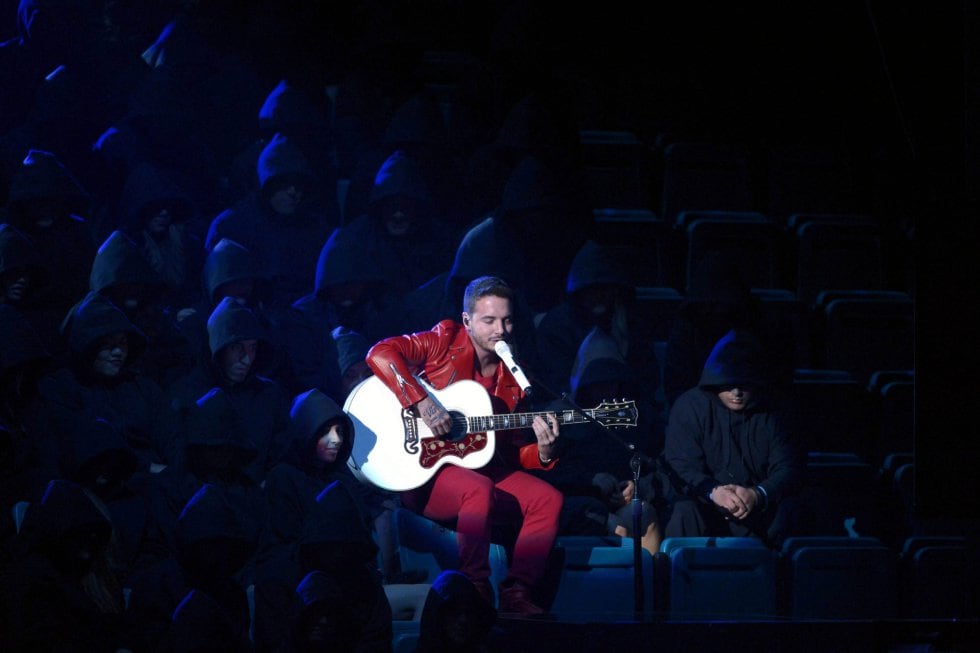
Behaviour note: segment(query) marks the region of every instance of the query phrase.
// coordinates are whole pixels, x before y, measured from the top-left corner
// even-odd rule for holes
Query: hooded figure
[[[5,221],[16,227],[32,241],[41,262],[50,272],[50,282],[43,287],[37,298],[38,303],[50,311],[62,316],[87,290],[86,278],[78,272],[87,269],[95,255],[95,243],[87,221],[81,216],[86,214],[92,200],[74,176],[53,153],[40,150],[30,150],[11,179]]]
[[[265,490],[270,503],[275,509],[272,514],[272,534],[276,543],[287,545],[294,543],[299,539],[307,516],[312,510],[320,493],[326,486],[335,481],[343,483],[354,496],[368,523],[380,512],[380,508],[373,505],[374,492],[354,478],[347,465],[353,446],[354,430],[352,421],[332,399],[317,389],[312,389],[295,397],[290,414],[290,443],[284,461],[270,471],[266,481]]]
[[[131,647],[124,634],[122,587],[107,565],[106,552],[112,533],[112,524],[79,485],[60,479],[50,481],[42,498],[30,505],[18,536],[2,570],[3,582],[0,589],[0,627],[6,648],[11,650],[110,651]]]
[[[48,368],[50,357],[28,320],[11,306],[0,304],[0,510],[8,510],[18,501],[34,501],[41,496],[49,480],[57,476],[57,449],[45,449],[46,442],[40,429],[38,381]],[[4,519],[2,532],[12,532],[13,522]]]
[[[0,303],[16,306],[31,306],[39,288],[43,287],[48,280],[48,274],[32,241],[13,225],[3,223],[0,227]]]
[[[675,475],[676,490],[679,494],[665,536],[735,535],[761,537],[776,546],[796,528],[794,495],[800,491],[804,468],[797,446],[785,428],[780,408],[772,400],[766,350],[755,337],[738,331],[730,331],[716,343],[704,365],[698,386],[682,394],[672,406],[666,436],[665,459]]]
[[[320,248],[338,222],[338,215],[325,210],[322,203],[312,200],[316,187],[316,176],[299,147],[288,138],[278,135],[263,149],[257,165],[260,187],[212,220],[204,245],[210,252],[222,238],[230,238],[255,253],[276,284],[275,299],[285,304],[291,303],[309,291]]]
[[[89,281],[91,291],[98,292],[124,311],[129,318],[147,338],[148,344],[144,355],[139,362],[139,371],[165,388],[191,370],[194,364],[194,358],[190,342],[179,333],[167,308],[162,304],[166,287],[158,273],[152,268],[139,248],[123,231],[115,230],[101,245],[93,261]]]
[[[144,492],[150,503],[155,532],[155,545],[178,553],[180,549],[178,524],[181,511],[203,484],[210,484],[234,510],[236,523],[252,544],[253,549],[264,535],[268,521],[267,505],[261,487],[250,472],[250,466],[257,457],[256,446],[245,436],[244,423],[237,407],[229,395],[220,388],[214,388],[198,400],[188,417],[185,428],[186,432],[182,455],[175,464],[152,476]]]
[[[144,257],[165,285],[164,301],[166,305],[177,308],[189,305],[197,296],[199,291],[197,283],[204,258],[203,243],[195,234],[202,229],[194,224],[197,218],[194,202],[160,169],[151,163],[145,162],[138,165],[128,176],[119,201],[119,210],[122,221],[120,227],[136,243]]]
[[[634,295],[634,290],[620,264],[601,246],[590,239],[578,251],[569,268],[564,299],[544,315],[536,330],[536,361],[534,367],[548,386],[558,391],[568,390],[568,383],[576,353],[587,334],[596,326],[620,341],[620,356],[625,357],[635,352],[629,341],[628,316]]]
[[[581,208],[588,205],[580,196],[581,187],[574,184],[575,173],[566,163],[550,163],[534,157],[527,157],[515,168],[506,185],[498,207],[493,216],[472,227],[463,237],[457,256],[490,257],[498,267],[497,272],[527,297],[528,303],[535,312],[543,312],[552,308],[561,294],[567,271],[575,254],[589,237],[591,229],[591,214]]]
[[[399,292],[409,292],[449,266],[455,231],[433,214],[432,200],[416,161],[403,151],[395,151],[384,162],[377,171],[369,197],[367,211],[344,227],[349,233],[350,241],[369,254],[371,262],[380,266],[384,280],[393,289]]]
[[[497,618],[496,610],[481,597],[467,577],[461,573],[453,570],[446,570],[439,574],[430,587],[422,613],[417,651],[421,653],[445,653],[489,650],[488,641]]]
[[[233,641],[243,642],[247,638],[249,622],[248,601],[245,588],[248,582],[241,575],[254,554],[258,534],[254,530],[254,516],[230,487],[219,484],[201,483],[177,509],[172,533],[174,550],[170,556],[131,579],[131,594],[129,611],[142,638],[143,650],[157,650],[161,639],[168,641],[179,635],[189,634],[176,619],[178,608],[191,591],[196,590],[216,603],[215,610]],[[184,614],[181,619],[190,621],[191,614]]]
[[[122,311],[98,293],[90,292],[66,318],[63,328],[71,358],[70,364],[45,377],[39,384],[46,418],[45,436],[61,443],[72,433],[79,423],[103,418],[118,429],[140,460],[140,470],[150,470],[152,465],[166,464],[172,461],[177,451],[176,425],[167,397],[156,382],[133,371],[131,366],[146,347],[146,338]]]
[[[172,406],[185,419],[201,397],[212,388],[219,387],[226,393],[230,402],[234,405],[242,424],[243,436],[249,440],[258,452],[256,459],[249,467],[249,472],[259,482],[269,467],[278,460],[282,449],[282,437],[288,425],[288,398],[279,383],[261,375],[273,359],[273,348],[268,338],[266,329],[254,312],[229,297],[225,297],[212,312],[207,325],[209,358],[171,387]]]
[[[110,516],[114,526],[111,553],[113,568],[122,582],[138,567],[150,564],[160,552],[151,550],[148,543],[149,515],[147,504],[140,492],[142,483],[136,475],[139,468],[139,460],[118,431],[102,419],[89,423],[79,424],[68,440],[68,444],[61,460],[62,475],[84,487]]]
[[[202,285],[198,301],[179,310],[176,318],[180,333],[190,342],[191,351],[210,357],[207,342],[207,319],[223,298],[231,297],[254,312],[267,327],[271,324],[267,309],[273,288],[271,281],[261,267],[261,261],[257,256],[240,244],[228,238],[223,238],[205,257],[200,280]]]
[[[377,547],[373,540],[363,512],[359,507],[347,484],[334,480],[320,492],[305,519],[298,539],[289,547],[289,551],[268,561],[256,585],[256,641],[273,650],[297,634],[288,632],[290,623],[296,624],[296,615],[290,620],[288,612],[291,606],[302,608],[308,603],[297,606],[292,599],[295,590],[310,572],[319,571],[329,577],[339,588],[344,601],[332,607],[340,613],[338,624],[342,630],[336,635],[349,645],[340,648],[353,651],[390,651],[392,643],[391,609],[376,567]]]
[[[691,281],[689,292],[677,310],[666,348],[664,366],[664,391],[669,406],[684,392],[696,386],[705,360],[717,341],[733,328],[743,332],[753,331],[760,337],[761,314],[758,302],[753,296],[741,273],[737,262],[720,253],[711,253],[700,262]]]
[[[257,161],[266,145],[278,134],[291,140],[300,147],[319,179],[318,186],[324,188],[334,188],[336,184],[336,165],[332,160],[335,154],[332,131],[325,111],[326,107],[318,105],[303,88],[286,79],[282,79],[267,95],[258,113],[258,126],[261,136],[241,152],[232,163],[229,176],[230,190],[241,196],[260,187],[256,169]]]
[[[332,330],[339,326],[358,332],[372,342],[389,334],[396,327],[392,325],[401,311],[400,297],[391,290],[373,252],[359,243],[345,227],[334,231],[321,249],[316,268],[314,292],[296,301],[282,317],[279,333],[279,346],[286,351],[285,376],[290,390],[297,393],[315,387],[334,398],[341,399],[341,375],[339,367],[337,345],[331,335]]]
[[[566,498],[562,507],[561,528],[564,535],[611,535],[630,536],[632,532],[632,495],[638,491],[642,507],[641,544],[653,554],[658,550],[661,539],[658,510],[665,496],[665,478],[658,473],[654,460],[663,449],[663,421],[659,413],[641,391],[640,377],[626,361],[615,339],[599,327],[594,327],[584,338],[576,356],[569,383],[572,402],[584,409],[599,408],[603,402],[615,402],[621,399],[633,401],[637,410],[635,424],[628,428],[611,428],[611,435],[597,425],[586,422],[564,426],[559,444],[560,465],[546,473],[531,471],[563,492]],[[642,464],[639,486],[634,481],[631,466],[632,452],[624,444],[634,445],[637,452],[648,458]],[[566,403],[558,401],[551,407],[556,410],[568,409]]]

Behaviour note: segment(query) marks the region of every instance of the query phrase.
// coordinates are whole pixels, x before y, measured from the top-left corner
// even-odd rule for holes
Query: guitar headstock
[[[617,400],[604,400],[596,407],[592,411],[594,419],[606,426],[615,427],[615,426],[628,427],[633,427],[637,426],[638,411],[636,407],[635,400],[627,400],[626,398]]]

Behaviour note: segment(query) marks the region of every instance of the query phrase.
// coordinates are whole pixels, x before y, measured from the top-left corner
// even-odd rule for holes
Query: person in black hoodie
[[[564,535],[615,535],[628,538],[633,532],[631,500],[638,492],[642,507],[641,545],[653,554],[657,552],[663,535],[656,506],[662,504],[665,494],[665,477],[658,472],[654,460],[663,450],[663,421],[647,397],[640,390],[642,386],[636,373],[624,360],[613,337],[599,327],[594,327],[582,341],[570,376],[571,400],[586,409],[623,398],[634,401],[637,409],[636,425],[629,428],[611,428],[612,435],[590,422],[565,426],[559,445],[560,464],[547,473],[531,472],[561,490],[565,497],[562,509],[560,532]],[[639,484],[635,482],[631,466],[632,453],[623,444],[631,444],[648,459],[642,462]],[[569,404],[558,400],[551,406],[556,410],[567,410]]]
[[[796,505],[795,497],[802,485],[804,469],[800,452],[784,425],[781,411],[768,393],[768,368],[762,344],[753,336],[733,330],[718,341],[704,365],[698,387],[690,389],[679,397],[672,407],[666,432],[665,460],[676,475],[678,497],[665,530],[665,537],[714,535],[754,536],[778,548],[783,538],[795,531]]]
[[[111,518],[114,527],[113,536],[109,545],[109,561],[117,577],[124,583],[131,574],[165,556],[167,551],[154,548],[149,538],[151,525],[148,504],[142,492],[146,482],[145,475],[138,473],[139,460],[115,428],[102,418],[79,424],[67,440],[67,446],[60,460],[61,476],[77,483],[88,492],[93,502]]]
[[[145,162],[138,165],[128,176],[118,203],[120,223],[118,227],[132,239],[165,286],[162,302],[168,309],[178,309],[188,305],[197,299],[200,293],[198,282],[205,255],[202,239],[196,235],[203,228],[196,226],[198,219],[194,202],[162,170],[150,163]]]
[[[334,231],[322,246],[316,267],[314,292],[299,299],[282,315],[277,341],[279,348],[285,351],[284,380],[291,392],[298,393],[314,387],[337,400],[343,399],[337,345],[332,336],[332,331],[337,325],[360,333],[371,342],[391,334],[397,327],[397,316],[401,311],[400,295],[393,291],[376,259],[376,253],[370,250],[366,242],[356,238],[345,227]]]
[[[12,505],[20,501],[33,501],[40,498],[49,480],[57,476],[57,450],[43,450],[45,442],[39,429],[39,410],[38,381],[48,368],[50,357],[28,320],[11,306],[0,304],[0,525],[0,537],[11,534],[14,525],[10,517]]]
[[[2,221],[11,224],[31,240],[38,257],[50,274],[49,283],[38,289],[37,301],[54,321],[59,321],[71,307],[87,290],[85,277],[77,272],[87,269],[94,257],[97,242],[85,217],[91,205],[91,197],[74,176],[53,153],[40,150],[30,150],[11,178],[8,201]]]
[[[497,616],[495,608],[483,600],[467,577],[456,570],[445,570],[435,579],[430,588],[422,612],[418,645],[416,651],[422,653],[476,652],[493,650],[489,645],[494,639],[493,629]]]
[[[337,650],[358,651],[392,651],[392,612],[376,564],[378,549],[371,536],[367,520],[346,484],[335,480],[320,492],[312,509],[307,515],[299,539],[287,549],[281,549],[277,558],[268,561],[257,577],[255,592],[255,628],[257,645],[265,650],[310,650],[300,641],[310,636],[310,630],[290,630],[290,625],[310,624],[289,610],[303,609],[313,602],[308,594],[298,606],[294,601],[294,593],[310,572],[320,571],[334,582],[345,600],[333,604]]]
[[[416,161],[403,151],[394,151],[377,170],[368,200],[367,211],[343,227],[348,232],[350,238],[366,251],[371,253],[372,263],[382,266],[385,282],[393,289],[402,293],[411,291],[443,270],[451,263],[453,241],[456,235],[450,225],[442,223],[433,212],[432,200]]]
[[[212,220],[205,241],[205,246],[210,252],[222,238],[231,238],[256,254],[275,282],[275,300],[287,306],[307,292],[320,248],[339,221],[337,213],[326,210],[327,204],[315,200],[316,177],[302,151],[290,140],[277,134],[264,149],[258,161],[259,189],[249,194]]]
[[[140,634],[140,650],[170,653],[181,643],[176,639],[190,634],[186,628],[191,614],[179,614],[178,608],[191,592],[197,591],[214,602],[212,615],[223,625],[223,632],[236,647],[230,650],[249,650],[240,648],[248,639],[249,611],[246,591],[247,581],[242,578],[242,571],[255,553],[257,536],[252,526],[252,517],[227,489],[218,484],[203,483],[182,506],[176,521],[174,535],[175,548],[172,555],[132,578],[129,613]]]
[[[318,494],[331,482],[338,481],[344,484],[355,498],[358,508],[369,522],[376,525],[380,536],[389,532],[385,527],[397,502],[397,495],[378,490],[355,479],[347,465],[353,446],[354,430],[352,421],[332,399],[315,388],[295,397],[291,411],[291,440],[283,462],[275,466],[267,476],[265,490],[270,506],[270,546],[288,546],[298,540],[306,517],[315,505]],[[387,542],[389,546],[381,553],[388,575],[395,573],[394,542]],[[379,537],[379,543],[385,544],[386,538]]]
[[[542,313],[552,308],[562,293],[567,273],[574,256],[591,235],[593,229],[591,213],[584,209],[588,204],[581,195],[583,184],[576,184],[580,171],[569,160],[561,162],[529,156],[514,168],[504,189],[499,205],[493,215],[472,226],[464,235],[458,249],[457,257],[488,257],[496,262],[497,269],[483,273],[501,276],[526,297],[534,313]]]
[[[179,308],[175,314],[175,322],[181,334],[190,344],[191,351],[199,355],[210,356],[207,341],[207,319],[223,298],[229,297],[253,311],[265,326],[270,327],[273,321],[268,307],[273,287],[271,281],[261,267],[261,261],[255,254],[234,240],[223,237],[205,257],[200,279],[202,288],[197,301]]]
[[[267,336],[267,331],[253,312],[230,297],[224,297],[208,319],[209,356],[190,373],[172,385],[169,391],[172,400],[172,407],[184,422],[200,398],[213,388],[221,388],[235,407],[244,430],[242,437],[248,439],[257,452],[257,457],[249,466],[249,473],[257,482],[261,482],[269,468],[279,460],[283,446],[282,440],[288,427],[288,397],[279,382],[260,375],[273,357],[272,346]]]
[[[351,420],[332,399],[317,389],[312,389],[295,397],[290,413],[290,441],[283,461],[271,469],[266,479],[265,492],[271,507],[271,533],[277,545],[289,545],[299,540],[307,516],[316,504],[317,497],[322,490],[333,481],[341,481],[360,499],[359,506],[369,518],[375,517],[367,512],[371,495],[369,488],[356,480],[346,465],[352,450],[354,430]]]
[[[101,245],[92,263],[89,280],[90,290],[100,294],[119,307],[148,340],[144,354],[137,363],[140,372],[166,388],[193,369],[195,360],[190,342],[177,329],[170,310],[163,303],[166,286],[159,274],[152,268],[135,242],[121,230],[115,230]]]
[[[127,443],[139,457],[141,471],[158,470],[161,466],[172,462],[177,451],[177,425],[164,392],[156,382],[133,371],[130,366],[146,347],[146,339],[119,308],[98,293],[90,292],[66,318],[63,329],[71,355],[70,364],[46,376],[39,383],[45,419],[44,436],[60,443],[73,431],[80,420],[106,419],[122,433]]]
[[[112,534],[112,523],[96,506],[82,487],[67,480],[58,479],[50,481],[42,498],[29,506],[12,554],[0,569],[0,634],[6,651],[114,651],[131,647],[133,642],[128,640],[122,588],[106,561],[106,550]]]
[[[570,390],[568,385],[576,355],[583,340],[594,327],[599,327],[618,342],[621,354],[632,367],[637,381],[643,381],[643,391],[652,398],[659,384],[659,374],[651,343],[640,342],[636,334],[635,313],[631,314],[636,291],[622,267],[607,250],[591,239],[579,249],[569,268],[564,298],[544,315],[535,331],[536,354],[537,360],[533,367],[543,382],[557,392]]]

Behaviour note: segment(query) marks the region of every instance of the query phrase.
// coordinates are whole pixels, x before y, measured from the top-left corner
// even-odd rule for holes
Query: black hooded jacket
[[[296,605],[293,599],[294,593],[306,575],[313,571],[323,572],[339,587],[344,598],[343,604],[333,607],[344,615],[340,621],[344,642],[357,642],[348,651],[390,651],[392,643],[392,612],[376,566],[377,549],[363,514],[348,486],[340,481],[333,481],[318,494],[312,508],[305,517],[298,540],[289,547],[280,549],[280,554],[266,561],[257,578],[255,594],[256,602],[256,640],[263,646],[274,648],[299,633],[289,633],[290,608],[309,606],[312,601]]]
[[[17,553],[0,567],[0,631],[6,651],[51,651],[82,652],[99,650],[110,651],[128,647],[132,642],[126,642],[121,586],[105,586],[110,595],[102,605],[85,587],[83,577],[97,569],[94,565],[110,538],[112,525],[80,486],[67,480],[58,479],[50,482],[42,498],[29,506],[14,549]],[[78,556],[82,548],[90,551],[90,558]]]
[[[404,152],[396,151],[389,156],[378,170],[370,193],[368,211],[343,227],[348,231],[350,242],[368,254],[373,264],[380,265],[386,285],[400,292],[411,291],[450,265],[455,231],[432,215],[432,200],[416,162]],[[381,213],[386,201],[409,200],[415,208],[414,224],[410,232],[400,236],[393,236],[388,233]]]
[[[145,337],[116,306],[97,293],[91,291],[66,319],[64,329],[72,359],[71,364],[48,375],[39,384],[47,423],[45,435],[59,441],[72,432],[78,422],[104,418],[122,433],[127,443],[140,458],[141,469],[148,469],[151,463],[169,463],[176,454],[176,424],[165,393],[156,382],[125,367],[113,378],[97,376],[91,369],[101,337],[122,333],[127,334],[129,345],[127,363],[138,358],[147,343]]]
[[[220,387],[234,406],[243,429],[243,437],[248,439],[257,450],[257,457],[249,467],[249,472],[257,480],[261,480],[270,465],[279,460],[282,452],[282,440],[288,425],[288,397],[279,383],[260,375],[272,360],[273,352],[265,327],[253,311],[226,296],[215,308],[208,320],[208,342],[209,358],[197,366],[195,370],[178,381],[170,389],[173,409],[184,423],[198,401],[213,388]],[[258,340],[256,357],[244,381],[234,384],[226,378],[219,365],[219,357],[224,348],[239,341],[252,339]]]
[[[276,545],[294,544],[299,538],[305,521],[315,505],[317,497],[331,482],[340,481],[352,492],[367,522],[377,515],[372,510],[372,494],[367,487],[354,478],[347,465],[353,447],[354,431],[351,420],[332,399],[317,389],[312,389],[295,397],[290,414],[290,440],[284,460],[270,471],[266,480],[265,490],[271,507],[271,534]],[[343,441],[334,463],[325,463],[317,458],[316,447],[323,425],[337,422],[343,430]]]
[[[761,486],[767,498],[767,509],[776,505],[782,498],[797,493],[803,480],[803,463],[792,437],[786,430],[778,407],[768,404],[764,349],[755,338],[732,330],[716,344],[704,366],[699,385],[681,395],[671,408],[666,435],[665,459],[684,485],[677,489],[680,493],[704,499],[716,485],[735,484],[748,487]],[[740,411],[732,411],[723,404],[717,395],[722,388],[736,385],[753,388],[753,399]]]

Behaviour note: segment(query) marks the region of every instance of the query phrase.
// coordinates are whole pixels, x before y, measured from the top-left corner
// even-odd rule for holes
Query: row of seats
[[[795,212],[826,213],[858,212],[869,204],[868,197],[862,196],[852,166],[846,159],[830,151],[813,147],[769,147],[750,150],[729,144],[663,136],[663,143],[650,147],[630,131],[580,131],[579,140],[589,200],[596,207],[629,208],[642,207],[654,210],[667,224],[673,224],[684,211],[695,210],[764,211],[783,223]]]
[[[887,289],[891,276],[886,267],[886,234],[870,216],[862,214],[795,214],[784,224],[775,223],[769,215],[754,211],[683,211],[673,223],[658,218],[652,211],[640,209],[595,209],[593,215],[597,240],[616,254],[624,263],[633,282],[640,286],[669,286],[687,293],[698,266],[708,254],[718,253],[740,262],[740,272],[749,287],[786,289],[807,308],[811,308],[821,291],[829,289]]]
[[[666,602],[663,610],[674,619],[730,618],[753,619],[949,619],[965,617],[973,613],[972,574],[965,537],[909,537],[898,554],[875,537],[817,536],[788,538],[779,551],[771,551],[752,538],[667,538],[661,548],[657,569]]]
[[[787,291],[775,289],[752,289],[760,310],[762,326],[775,341],[776,350],[789,359],[793,368],[820,370],[839,370],[849,373],[857,383],[869,385],[875,372],[889,370],[909,370],[914,367],[915,347],[915,322],[913,301],[907,293],[896,291],[851,290],[822,292],[813,308],[807,309]],[[631,328],[635,327],[639,340],[650,342],[667,342],[677,319],[677,312],[684,299],[680,292],[668,287],[638,287]]]
[[[915,536],[906,538],[898,551],[872,536],[821,536],[789,537],[777,551],[752,538],[666,538],[655,556],[641,549],[642,573],[635,575],[633,540],[613,537],[558,537],[551,566],[554,572],[545,582],[545,595],[540,598],[557,620],[568,621],[600,621],[663,618],[674,620],[829,619],[953,619],[970,615],[975,597],[970,583],[973,576],[966,538],[958,536]],[[401,546],[404,563],[419,564],[420,541]],[[410,514],[398,517],[399,527],[411,524],[410,529],[427,520]],[[452,530],[439,527],[437,540],[456,538]],[[431,564],[429,584],[447,566]],[[390,593],[411,597],[414,591],[395,587]],[[643,595],[636,594],[638,577]]]
[[[794,374],[789,397],[792,407],[790,429],[803,451],[827,451],[854,452],[864,461],[877,465],[891,452],[913,450],[915,436],[914,403],[915,374],[911,369],[880,370],[873,373],[866,384],[858,382],[847,370],[820,370],[798,369]]]

